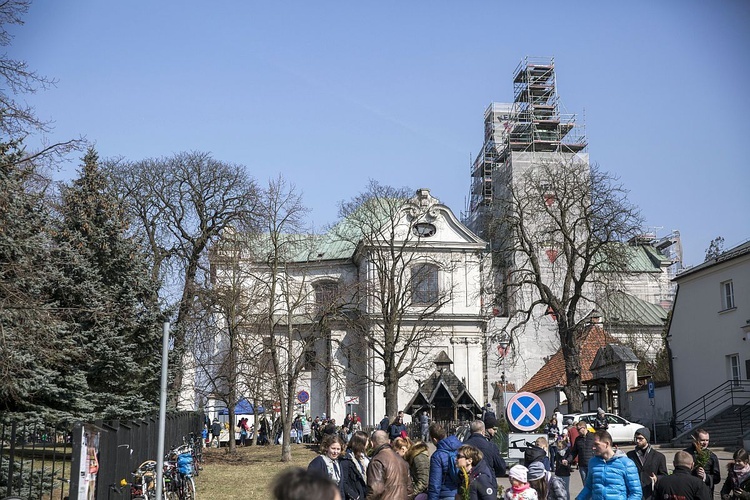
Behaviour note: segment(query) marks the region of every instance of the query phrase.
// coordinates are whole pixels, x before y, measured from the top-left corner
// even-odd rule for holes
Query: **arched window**
[[[413,266],[411,270],[412,304],[433,304],[437,302],[439,297],[438,276],[438,267],[433,264],[424,263]]]

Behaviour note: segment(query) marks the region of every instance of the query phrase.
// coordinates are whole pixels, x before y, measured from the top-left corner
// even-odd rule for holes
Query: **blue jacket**
[[[448,463],[451,459],[448,452],[457,450],[462,444],[454,435],[450,435],[436,444],[436,450],[432,455],[430,461],[430,470],[428,492],[428,500],[438,500],[444,497],[454,498],[457,494],[458,486],[453,480],[448,473]]]
[[[575,500],[639,500],[643,497],[638,469],[632,460],[627,457],[622,451],[618,450],[613,457],[606,461],[600,457],[596,456],[589,461],[587,478],[583,489]]]

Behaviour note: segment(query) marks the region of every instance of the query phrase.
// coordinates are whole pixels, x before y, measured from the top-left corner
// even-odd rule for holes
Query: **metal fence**
[[[72,448],[71,429],[69,425],[54,426],[15,420],[1,420],[0,425],[0,497],[14,495],[31,499],[62,499],[68,494],[68,484],[70,477]]]
[[[96,500],[130,499],[130,490],[119,486],[122,479],[130,482],[132,473],[144,460],[157,460],[158,430],[158,416],[135,421],[114,421],[96,424],[105,432],[100,433],[99,450],[99,471],[97,481]],[[165,453],[169,448],[183,443],[183,439],[187,439],[192,432],[200,435],[203,425],[203,416],[190,411],[167,415],[165,429]]]
[[[0,422],[2,433],[0,443],[0,497],[14,495],[31,500],[62,500],[67,497],[72,478],[74,489],[78,481],[77,472],[71,479],[71,470],[78,470],[82,444],[77,431],[82,424],[54,426],[39,424],[27,424],[22,421]],[[157,460],[158,428],[158,416],[132,421],[100,421],[92,423],[99,432],[98,446],[98,470],[95,493],[96,500],[130,499],[130,488],[120,486],[120,480],[132,481],[131,473],[145,460]],[[203,426],[203,415],[191,412],[181,412],[168,415],[165,424],[165,448],[181,444],[193,433],[200,434]]]

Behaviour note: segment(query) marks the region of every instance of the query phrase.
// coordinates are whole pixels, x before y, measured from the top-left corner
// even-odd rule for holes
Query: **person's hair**
[[[275,500],[329,500],[335,497],[338,487],[334,482],[325,476],[313,473],[301,468],[294,467],[285,470],[278,474],[273,482],[271,489],[273,496]]]
[[[676,467],[681,466],[690,468],[693,463],[693,458],[691,454],[687,452],[681,450],[676,453],[673,459],[673,465]]]
[[[406,446],[407,450],[411,448],[412,444],[411,440],[407,437],[407,438],[398,437],[393,440],[392,445],[394,449],[394,450],[398,450],[403,447]]]
[[[695,440],[700,440],[699,436],[701,435],[699,434],[704,434],[708,436],[709,434],[709,432],[703,428],[699,428],[694,431],[693,435],[692,435]]]
[[[585,421],[581,420],[578,421],[574,423],[576,424],[574,424],[577,429],[586,428],[587,430],[587,424]]]
[[[445,430],[442,425],[434,421],[429,428],[429,434],[431,438],[440,441],[446,438],[447,434]]]
[[[377,430],[372,433],[370,440],[371,439],[373,447],[377,447],[389,443],[388,435],[385,431],[381,430]]]
[[[548,493],[548,483],[546,475],[540,478],[528,481],[530,488],[534,489],[537,493],[539,500],[546,500]]]
[[[750,456],[746,450],[742,448],[741,448],[737,450],[733,453],[733,458],[734,462],[741,461],[745,463],[749,463],[750,461]]]
[[[360,458],[366,454],[366,450],[369,437],[366,432],[362,431],[357,431],[352,434],[352,436],[347,444],[347,449],[350,449],[353,454],[358,458]]]
[[[343,450],[344,444],[338,434],[326,434],[324,438],[322,439],[320,447],[320,452],[325,455],[329,447],[337,441],[341,446]]]
[[[483,459],[483,455],[481,451],[477,448],[473,446],[465,444],[458,448],[457,453],[464,455],[467,459],[471,460],[472,466],[476,465],[480,461]]]
[[[414,457],[425,451],[429,450],[428,446],[425,442],[421,441],[416,441],[408,450],[404,457],[410,464],[413,462]]]
[[[557,420],[554,416],[550,418],[550,423],[555,422],[553,423],[557,424]]]
[[[482,434],[485,430],[485,425],[483,421],[481,420],[475,420],[470,423],[470,432],[472,433],[476,433],[481,432]]]
[[[613,443],[611,434],[605,430],[598,430],[594,435],[594,440],[605,443],[611,445]]]
[[[546,438],[542,436],[540,436],[535,440],[535,444],[541,448],[546,449],[548,448],[548,442]]]

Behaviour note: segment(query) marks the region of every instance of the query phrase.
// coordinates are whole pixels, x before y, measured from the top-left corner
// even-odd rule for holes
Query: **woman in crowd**
[[[555,474],[562,482],[565,488],[566,494],[566,500],[569,500],[570,496],[569,492],[570,488],[570,482],[571,468],[569,463],[564,460],[570,449],[570,442],[568,438],[568,433],[564,430],[560,440],[558,441],[557,450],[554,459],[554,466]]]
[[[414,494],[416,495],[414,500],[423,500],[427,498],[427,491],[429,483],[429,479],[430,459],[427,444],[421,441],[417,441],[409,449],[404,457],[410,465],[410,473],[413,483]]]
[[[747,451],[743,449],[738,449],[733,456],[733,461],[727,464],[728,471],[726,480],[722,488],[720,493],[723,500],[734,498],[746,500],[750,499],[750,457]]]
[[[343,443],[337,434],[330,434],[325,436],[321,444],[321,455],[313,459],[308,466],[308,471],[329,478],[337,484],[343,499],[344,491],[344,482],[342,478],[340,462],[339,458],[343,448]]]
[[[411,440],[408,438],[398,437],[392,440],[392,447],[395,452],[400,456],[404,458],[409,449],[411,448],[412,444]]]
[[[568,495],[564,485],[561,479],[545,469],[541,462],[534,462],[528,468],[527,476],[530,487],[536,491],[539,500],[568,500]]]
[[[402,432],[406,432],[406,427],[403,421],[403,417],[399,415],[393,421],[390,425],[388,429],[389,435],[389,439],[392,441],[398,437],[400,437]]]
[[[494,473],[483,459],[482,451],[470,445],[464,445],[457,449],[456,463],[459,468],[462,477],[460,477],[457,499],[466,500],[497,500],[497,492],[493,486],[492,477]]]
[[[355,431],[347,444],[346,453],[342,455],[340,461],[342,478],[343,482],[344,500],[365,500],[367,489],[367,470],[370,460],[366,453],[369,441],[367,433],[360,431]]]

